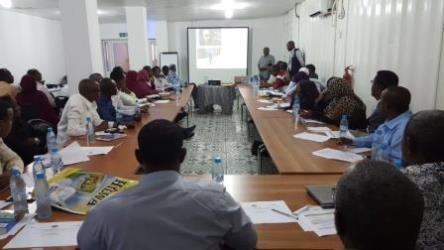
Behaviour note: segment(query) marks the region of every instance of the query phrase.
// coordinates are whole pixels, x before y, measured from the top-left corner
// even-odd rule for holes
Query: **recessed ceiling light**
[[[226,11],[225,9],[225,18],[227,19],[231,19],[233,17],[234,13],[235,12],[231,9],[227,9]]]
[[[0,0],[0,5],[4,8],[12,8],[12,0]]]
[[[211,9],[216,10],[235,10],[244,9],[248,7],[250,5],[247,3],[241,2],[237,2],[233,0],[223,0],[221,3],[211,6]]]
[[[98,9],[97,11],[97,15],[104,15],[107,13],[105,11]]]

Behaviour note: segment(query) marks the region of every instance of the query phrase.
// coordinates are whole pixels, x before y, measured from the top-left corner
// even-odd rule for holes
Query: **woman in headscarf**
[[[144,98],[149,95],[156,94],[157,94],[157,91],[153,90],[146,83],[139,81],[138,80],[138,73],[135,71],[128,71],[126,79],[126,84],[128,89],[136,94],[137,98]]]
[[[150,90],[156,92],[156,87],[149,73],[145,70],[140,70],[138,73],[137,80],[140,84],[144,84],[148,86]]]
[[[359,97],[355,94],[353,90],[347,82],[340,78],[335,78],[330,81],[327,91],[324,96],[331,100],[324,110],[316,110],[313,112],[307,113],[303,115],[305,117],[310,116],[328,123],[339,125],[342,115],[348,115],[349,129],[365,129],[366,125],[366,106]]]
[[[55,128],[58,122],[58,118],[54,110],[51,106],[46,96],[43,92],[37,90],[37,82],[33,77],[29,75],[25,75],[21,80],[20,84],[22,91],[17,95],[16,100],[20,106],[22,111],[22,115],[25,120],[37,119],[41,119],[46,121],[51,124]]]

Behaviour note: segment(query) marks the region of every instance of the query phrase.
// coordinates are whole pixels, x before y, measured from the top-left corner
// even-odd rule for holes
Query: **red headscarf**
[[[146,82],[140,80],[143,79],[138,76],[144,74],[142,73],[138,73],[135,71],[128,71],[126,80],[127,86],[128,89],[135,93],[138,98],[144,98],[148,95],[157,94],[158,92],[153,89],[150,88]],[[149,75],[145,70],[146,74],[146,76],[149,80]]]
[[[43,92],[37,90],[37,83],[33,77],[29,75],[25,75],[21,80],[20,84],[22,91],[17,95],[16,99],[17,103],[21,106],[22,113],[29,113],[33,117],[24,117],[30,119],[41,119],[46,121],[50,123],[56,128],[58,122],[58,118],[54,110],[51,106],[46,96]]]
[[[147,84],[150,89],[155,90],[155,86],[152,82],[150,78],[150,77],[149,73],[145,70],[142,70],[138,72],[137,80],[141,83]]]

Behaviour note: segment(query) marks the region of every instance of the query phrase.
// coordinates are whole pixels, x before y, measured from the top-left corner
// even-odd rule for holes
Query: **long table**
[[[292,115],[284,110],[272,111],[264,111],[257,109],[271,104],[258,103],[258,97],[254,96],[252,88],[248,85],[243,84],[238,87],[246,105],[260,135],[280,174],[342,174],[350,164],[334,160],[329,160],[311,155],[312,152],[324,148],[338,148],[334,140],[330,140],[324,143],[319,143],[300,140],[293,138],[293,135],[299,133],[306,131],[306,126],[300,124],[296,130],[292,120]],[[328,127],[334,128],[333,125]]]
[[[333,184],[337,182],[339,175],[278,175],[274,176],[226,176],[225,183],[228,192],[238,201],[251,201],[284,200],[293,211],[298,209],[308,204],[314,204],[314,201],[305,193],[305,186],[313,184]],[[127,132],[128,136],[124,139],[112,142],[95,142],[96,146],[112,145],[116,147],[106,156],[92,156],[90,161],[76,165],[82,168],[107,174],[136,180],[140,177],[134,174],[138,164],[134,156],[134,151],[137,146],[137,134],[144,124],[155,119],[164,119],[173,120],[183,105],[185,106],[191,94],[192,89],[187,87],[182,94],[181,103],[178,107],[174,101],[167,104],[159,104],[150,109],[150,115],[144,117],[141,123]],[[256,225],[258,236],[257,249],[343,249],[338,236],[318,237],[313,232],[305,232],[295,223],[288,224]],[[72,221],[83,220],[84,216],[73,214],[54,209],[51,221]],[[0,241],[0,247],[4,247],[13,237]],[[0,194],[0,199],[5,199],[9,194],[5,192]],[[210,178],[207,176],[199,177],[186,177],[192,179]],[[50,249],[76,249],[74,247],[52,248]]]

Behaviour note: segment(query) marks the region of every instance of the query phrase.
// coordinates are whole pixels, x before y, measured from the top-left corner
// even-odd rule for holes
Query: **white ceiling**
[[[124,6],[146,6],[147,10],[148,18],[156,20],[181,21],[203,20],[214,19],[224,19],[224,12],[219,10],[213,10],[212,6],[221,2],[221,0],[98,0],[98,4],[99,8],[102,12],[99,17],[101,23],[118,22],[125,22],[125,15]],[[235,0],[238,2],[248,3],[248,7],[242,10],[235,10],[233,19],[238,19],[257,18],[278,16],[284,14],[294,7],[295,4],[304,0]],[[58,0],[12,0],[14,6],[11,10],[52,19],[59,19],[60,12],[58,6]]]

